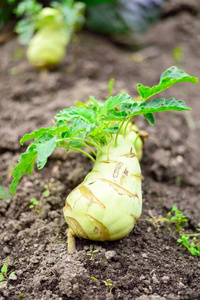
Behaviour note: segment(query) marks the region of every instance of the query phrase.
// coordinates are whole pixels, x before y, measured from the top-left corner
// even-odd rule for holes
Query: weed
[[[183,230],[183,223],[188,223],[188,221],[184,214],[180,211],[178,209],[176,206],[173,206],[171,211],[169,212],[168,213],[166,217],[161,216],[159,217],[153,217],[147,220],[148,221],[150,221],[155,227],[159,229],[161,224],[168,223],[169,225],[169,229],[173,230],[173,226],[171,225],[175,225],[176,227],[176,229],[180,234]]]
[[[88,256],[92,256],[90,258],[91,261],[94,261],[94,253],[98,253],[100,251],[98,250],[90,250],[87,254]]]
[[[180,244],[179,248],[180,247],[184,246],[192,255],[199,255],[200,253],[200,232],[198,233],[188,234],[184,234],[183,223],[188,223],[188,220],[184,214],[175,206],[173,206],[171,212],[168,212],[167,216],[165,217],[162,216],[157,218],[153,217],[145,221],[150,221],[155,227],[159,229],[160,228],[160,224],[166,223],[170,224],[168,228],[171,230],[174,230],[173,225],[175,225],[176,229],[175,229],[179,234],[180,238],[176,241]],[[200,231],[200,227],[195,230]]]
[[[194,234],[182,235],[177,241],[178,243],[182,243],[180,245],[180,247],[184,246],[192,255],[200,255],[200,237],[200,233],[198,233]],[[199,236],[199,237],[197,240],[196,236]]]
[[[113,284],[112,280],[108,279],[107,281],[103,281],[103,282],[107,288],[108,288],[110,293],[112,293],[113,285]]]
[[[52,191],[56,190],[55,183],[51,182],[49,182],[49,183],[44,185],[45,191],[44,189],[43,196],[46,198],[48,198],[50,195]]]
[[[95,282],[99,281],[98,280],[96,277],[92,276],[91,279]]]
[[[11,280],[16,280],[17,278],[16,274],[15,276],[15,271],[11,270],[9,273],[8,270],[7,264],[9,259],[8,257],[1,269],[0,276],[0,283],[3,282],[5,282],[5,285],[7,285],[10,279]]]
[[[31,204],[29,206],[30,209],[36,208],[39,204],[39,201],[36,199],[35,198],[31,198],[30,200]],[[36,211],[39,215],[40,211],[38,208]]]

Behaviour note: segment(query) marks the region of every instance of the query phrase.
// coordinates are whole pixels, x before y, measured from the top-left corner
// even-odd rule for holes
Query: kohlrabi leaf
[[[20,144],[22,145],[28,140],[32,139],[39,138],[45,134],[51,134],[52,136],[63,132],[67,132],[69,128],[68,127],[65,123],[64,125],[63,125],[59,127],[55,127],[41,128],[40,129],[33,132],[29,134],[25,134],[21,140],[20,139]]]
[[[158,99],[154,99],[150,102],[145,102],[139,101],[135,102],[130,106],[126,109],[129,111],[130,116],[134,116],[139,114],[143,114],[147,120],[148,120],[151,125],[154,125],[154,121],[151,115],[153,113],[165,111],[172,111],[170,110],[176,111],[180,111],[191,110],[190,108],[186,106],[184,102],[180,100],[176,100],[175,98],[166,99],[162,98]]]
[[[37,159],[37,165],[38,169],[42,169],[46,163],[47,161],[47,159],[52,153],[55,150],[56,146],[56,136],[52,136],[47,133],[48,134],[43,135],[40,139],[36,140],[35,144],[38,158]]]
[[[86,108],[80,106],[78,107],[73,107],[67,108],[63,110],[58,114],[55,116],[56,120],[61,120],[67,122],[72,121],[76,119],[78,119],[82,120],[87,123],[95,123],[95,117],[94,113]]]
[[[108,111],[115,108],[120,105],[125,104],[132,104],[133,102],[133,101],[130,95],[126,94],[119,94],[113,97],[110,97],[109,99],[105,101],[103,105],[99,107],[99,111],[98,109],[99,114],[104,116],[107,115],[107,111]]]
[[[114,109],[110,110],[106,113],[108,114],[106,115],[101,116],[101,119],[105,121],[124,121],[127,115],[128,114],[124,111],[117,111]]]
[[[140,83],[138,83],[138,93],[141,95],[144,100],[146,100],[156,94],[180,82],[187,82],[198,83],[198,78],[191,76],[186,73],[182,70],[181,70],[174,66],[172,66],[163,73],[160,78],[159,84],[152,87],[144,86]]]
[[[103,151],[102,146],[109,144],[114,137],[117,141],[119,135],[123,134],[125,137],[128,123],[133,117],[142,113],[152,127],[154,124],[154,118],[153,113],[172,110],[179,111],[190,110],[183,101],[172,98],[167,100],[163,98],[155,99],[149,102],[143,101],[147,99],[151,96],[179,82],[188,81],[195,83],[198,80],[173,66],[162,74],[159,85],[150,88],[139,85],[139,92],[144,100],[138,101],[141,97],[134,100],[127,94],[119,94],[113,97],[110,97],[104,102],[99,101],[92,97],[84,104],[78,103],[77,107],[72,107],[64,109],[55,116],[55,123],[52,127],[42,128],[24,136],[21,140],[21,144],[31,139],[34,139],[33,143],[27,148],[26,152],[20,156],[18,164],[13,171],[13,180],[11,184],[11,193],[15,193],[19,181],[24,173],[29,175],[32,171],[36,160],[38,169],[43,168],[46,163],[48,158],[57,147],[64,147],[67,151],[74,149],[86,155],[94,161],[96,156]],[[88,148],[90,152],[84,150]]]
[[[145,119],[148,121],[151,126],[154,126],[155,121],[154,117],[152,113],[146,113],[148,114],[144,114]]]
[[[31,174],[32,170],[33,170],[35,161],[37,156],[37,153],[35,144],[31,144],[27,149],[25,153],[21,154],[21,155],[18,161],[18,164],[14,169],[12,173],[13,177],[13,180],[11,184],[10,191],[13,195],[16,191],[16,189],[19,182],[23,174]]]
[[[90,102],[92,102],[93,103],[95,107],[101,106],[103,104],[100,102],[92,96],[89,97]]]

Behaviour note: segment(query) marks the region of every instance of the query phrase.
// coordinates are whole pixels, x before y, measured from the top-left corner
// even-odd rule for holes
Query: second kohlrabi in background
[[[16,13],[17,16],[23,16],[22,20],[19,21],[16,27],[16,30],[19,35],[19,40],[21,44],[28,44],[27,53],[27,57],[32,65],[38,68],[52,68],[58,65],[66,55],[67,47],[75,30],[80,28],[84,21],[84,5],[85,4],[68,0],[64,0],[62,3],[52,2],[52,7],[46,7],[42,8],[41,4],[36,1],[23,1],[17,6]]]

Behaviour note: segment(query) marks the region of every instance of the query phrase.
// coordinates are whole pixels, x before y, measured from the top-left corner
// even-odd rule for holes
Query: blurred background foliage
[[[92,31],[109,35],[113,37],[120,36],[127,36],[130,38],[133,33],[143,33],[158,19],[161,14],[163,4],[168,0],[78,0],[77,2],[82,2],[86,5],[85,17],[86,15],[85,27]],[[51,1],[47,0],[43,1],[29,0],[0,0],[0,26],[5,25],[10,20],[19,19],[25,16],[28,17],[39,12],[44,7],[55,6],[55,3],[60,4],[74,2],[70,0],[55,0]]]

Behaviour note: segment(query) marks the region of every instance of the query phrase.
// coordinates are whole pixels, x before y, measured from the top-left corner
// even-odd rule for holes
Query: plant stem
[[[190,236],[188,237],[192,236],[190,237],[195,236],[200,236],[200,233],[196,233],[192,234],[180,234],[183,236]]]
[[[103,150],[101,148],[95,141],[86,139],[83,141],[85,141],[90,144],[96,147],[100,152],[101,153],[103,153]]]
[[[117,140],[119,133],[122,128],[124,124],[125,120],[123,121],[122,121],[120,126],[115,137],[115,148],[117,145]]]
[[[133,116],[129,117],[127,121],[125,122],[127,122],[124,129],[124,133],[123,134],[125,138],[127,128],[129,123],[132,118],[132,117]]]
[[[72,149],[82,153],[89,157],[95,164],[95,160],[90,154],[83,150],[78,148],[72,147],[69,148]]]
[[[97,148],[101,153],[103,152],[101,148],[95,141],[87,139],[75,138],[73,138],[73,140],[80,141],[84,142],[82,143],[90,144]],[[69,141],[70,143],[71,139],[72,138],[65,138],[61,139],[59,139],[57,140],[58,144],[59,142],[64,143]],[[88,145],[84,145],[87,147],[93,152],[95,150],[91,150]],[[96,152],[93,153],[96,155]]]
[[[93,154],[94,155],[96,156],[97,154],[96,153],[92,148],[91,146],[90,148],[90,146],[85,143],[87,142],[84,142],[83,145],[89,149]]]
[[[137,139],[140,137],[140,134],[138,133],[134,141],[134,147],[136,144]]]

